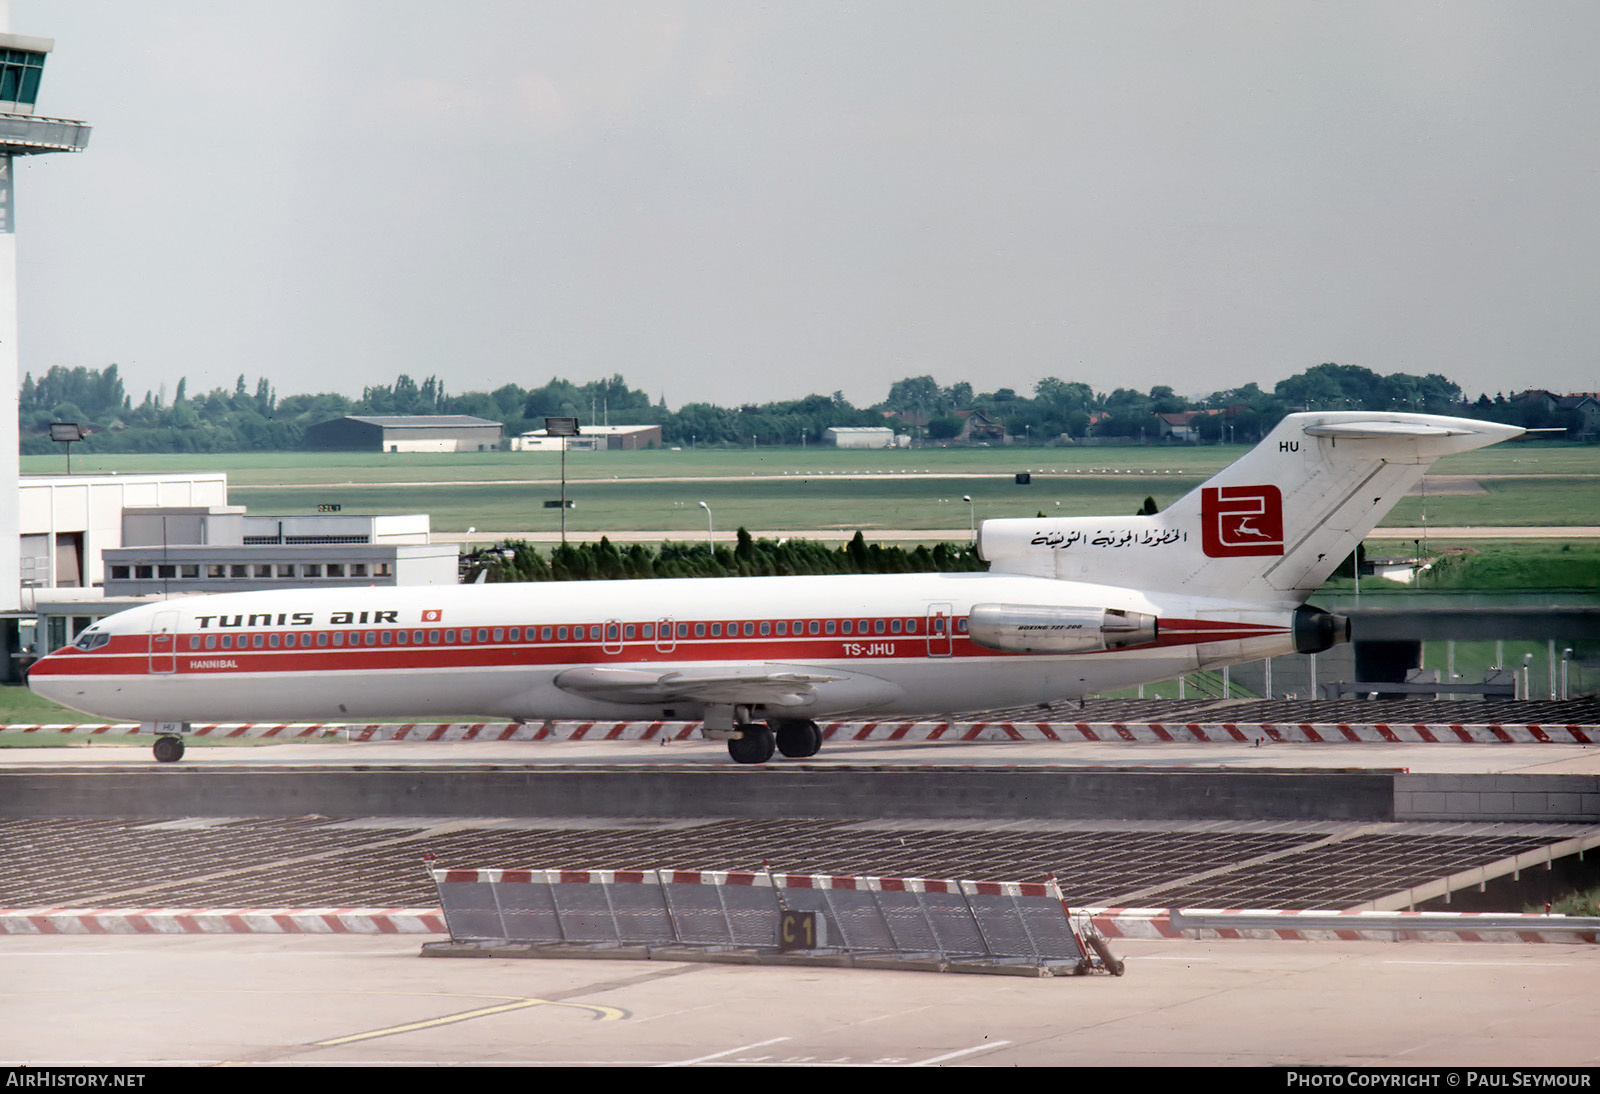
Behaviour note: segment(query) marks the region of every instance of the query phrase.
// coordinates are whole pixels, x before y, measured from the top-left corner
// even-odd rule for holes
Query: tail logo
[[[1283,523],[1281,491],[1275,485],[1203,488],[1201,503],[1203,552],[1210,557],[1268,556],[1284,554]]]

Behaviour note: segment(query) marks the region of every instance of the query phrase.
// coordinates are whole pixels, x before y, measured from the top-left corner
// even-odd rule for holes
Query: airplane
[[[1154,515],[985,520],[977,538],[983,573],[706,578],[257,591],[171,599],[109,615],[31,666],[28,683],[45,698],[82,711],[134,722],[156,735],[156,760],[178,761],[190,723],[401,718],[472,711],[507,720],[696,720],[742,764],[813,756],[822,746],[818,718],[910,716],[1061,701],[1288,653],[1323,651],[1349,638],[1349,621],[1305,602],[1439,456],[1494,444],[1524,432],[1503,424],[1429,414],[1345,412],[1290,413],[1253,449],[1163,511]]]

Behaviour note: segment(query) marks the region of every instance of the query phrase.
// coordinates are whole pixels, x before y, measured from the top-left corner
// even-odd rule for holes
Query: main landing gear
[[[758,764],[768,762],[776,751],[789,758],[805,758],[815,755],[821,748],[822,732],[815,722],[807,720],[774,720],[768,723],[743,723],[736,726],[741,736],[727,740],[731,759],[744,764]]]
[[[176,736],[161,736],[156,741],[153,747],[154,758],[159,762],[170,763],[179,761],[185,753],[185,743],[182,737]]]

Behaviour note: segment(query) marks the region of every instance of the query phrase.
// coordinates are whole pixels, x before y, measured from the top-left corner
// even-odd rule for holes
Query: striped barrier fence
[[[831,742],[930,741],[964,742],[1043,741],[1108,743],[1331,744],[1360,743],[1600,744],[1600,729],[1592,725],[1477,723],[1444,724],[1358,723],[1230,723],[842,721],[821,724],[824,739]],[[338,737],[353,741],[678,741],[699,739],[700,722],[676,721],[558,721],[454,723],[217,723],[192,725],[188,737],[307,739]],[[139,734],[139,724],[40,724],[0,725],[0,732],[115,738]]]

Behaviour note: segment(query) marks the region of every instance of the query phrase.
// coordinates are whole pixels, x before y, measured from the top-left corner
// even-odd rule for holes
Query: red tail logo
[[[1272,484],[1202,489],[1202,549],[1208,557],[1267,556],[1284,554],[1281,491]]]

